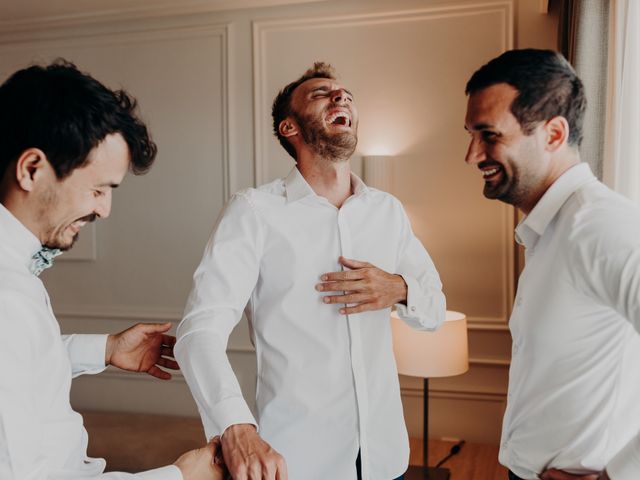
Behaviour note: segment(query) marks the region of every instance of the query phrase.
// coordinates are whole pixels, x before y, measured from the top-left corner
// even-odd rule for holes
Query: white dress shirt
[[[640,211],[628,201],[597,181],[586,164],[579,164],[566,172],[551,186],[527,217],[516,228],[516,239],[526,247],[526,266],[521,275],[510,325],[513,341],[508,400],[503,426],[500,462],[524,479],[537,479],[539,473],[551,467],[578,474],[598,472],[606,468],[612,480],[638,480],[640,476],[640,284]]]
[[[87,437],[81,415],[73,411],[69,401],[71,378],[83,373],[97,373],[103,370],[107,335],[73,335],[61,337],[59,326],[53,314],[48,295],[41,281],[29,269],[31,258],[41,247],[38,239],[17,220],[4,206],[0,203],[0,331],[0,462],[0,479],[5,480],[104,480],[182,480],[182,475],[177,467],[171,466],[137,475],[116,472],[104,474],[105,460],[86,457]]]
[[[408,286],[407,305],[397,305],[399,315],[417,329],[436,329],[445,316],[445,302],[437,272],[427,252],[414,235],[401,204],[389,194],[366,187],[359,178],[352,174],[353,195],[339,209],[315,193],[295,167],[287,177],[235,195],[222,212],[194,277],[194,284],[178,334],[175,354],[198,405],[207,436],[219,434],[232,424],[258,423],[261,437],[284,456],[291,480],[356,479],[355,459],[361,449],[363,480],[390,480],[404,473],[408,462],[408,442],[391,339],[389,308],[346,316],[339,314],[340,305],[322,303],[323,294],[315,290],[322,274],[340,270],[339,256],[368,262],[388,272],[402,274]],[[245,309],[257,358],[257,423],[248,408],[225,352],[229,335]]]

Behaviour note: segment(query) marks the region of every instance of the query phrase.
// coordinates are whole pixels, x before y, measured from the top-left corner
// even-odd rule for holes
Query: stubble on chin
[[[299,126],[302,138],[307,145],[320,157],[335,163],[345,162],[350,159],[354,152],[357,145],[357,135],[352,132],[345,132],[332,135],[325,131],[324,125],[319,119],[308,118],[298,115],[294,115]]]
[[[51,249],[58,249],[64,252],[70,250],[75,244],[79,238],[79,233],[76,233],[72,238],[70,242],[66,242],[62,240],[61,236],[65,233],[63,232],[57,235],[52,231],[47,235],[48,240],[42,245]]]

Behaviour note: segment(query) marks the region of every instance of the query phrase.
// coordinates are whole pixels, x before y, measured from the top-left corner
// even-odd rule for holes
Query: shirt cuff
[[[637,480],[640,469],[640,435],[633,439],[619,452],[615,456],[609,463],[606,468],[608,474],[611,480]]]
[[[210,439],[217,435],[222,435],[226,429],[233,425],[240,424],[250,424],[259,427],[249,408],[243,398],[230,398],[220,402],[211,410],[210,415],[203,416],[203,422],[207,439]]]
[[[104,371],[106,367],[105,362],[105,354],[108,335],[90,334],[76,334],[71,336],[70,342],[67,349],[72,366],[74,377],[80,374],[95,374]]]
[[[167,466],[139,473],[135,475],[141,480],[183,480],[183,476],[180,470],[176,465],[172,465]]]
[[[396,309],[402,318],[419,318],[418,306],[416,303],[415,292],[419,291],[419,286],[417,280],[409,276],[401,275],[407,286],[407,292],[406,305],[402,304],[396,304]]]

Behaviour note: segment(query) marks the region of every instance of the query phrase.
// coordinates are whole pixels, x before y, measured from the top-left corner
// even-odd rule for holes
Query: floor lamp
[[[449,469],[428,467],[428,378],[452,376],[462,374],[468,370],[468,348],[466,315],[458,312],[447,311],[445,321],[441,328],[434,332],[416,331],[400,319],[394,311],[391,315],[394,353],[399,374],[422,378],[424,383],[423,418],[423,466],[410,466],[405,475],[405,480],[449,480],[450,474]]]

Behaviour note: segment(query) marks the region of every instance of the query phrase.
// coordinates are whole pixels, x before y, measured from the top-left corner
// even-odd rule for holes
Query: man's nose
[[[99,218],[106,218],[110,215],[112,202],[112,197],[110,189],[105,195],[100,198],[94,212]]]
[[[478,139],[472,137],[469,144],[467,152],[465,158],[465,162],[470,165],[475,165],[479,163],[485,159],[486,155],[483,147],[481,143]]]
[[[346,93],[342,90],[337,90],[332,93],[331,99],[333,103],[344,103],[346,100]]]

